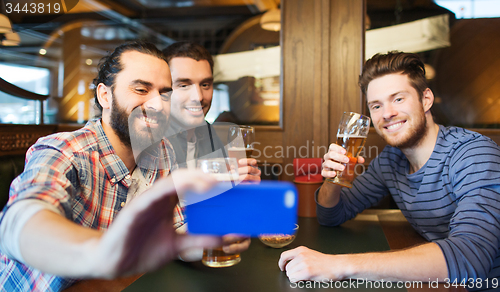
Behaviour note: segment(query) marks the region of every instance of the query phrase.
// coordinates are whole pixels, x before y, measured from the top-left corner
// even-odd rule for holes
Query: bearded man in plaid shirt
[[[25,170],[11,185],[9,202],[0,214],[0,288],[4,291],[60,291],[81,278],[110,278],[137,273],[142,273],[158,268],[185,250],[221,245],[221,238],[179,235],[174,232],[172,219],[177,193],[190,189],[204,192],[216,182],[194,170],[179,170],[169,175],[175,167],[171,144],[162,138],[170,113],[170,98],[172,91],[170,71],[164,56],[152,43],[134,42],[119,46],[100,63],[98,77],[94,80],[96,104],[102,109],[102,119],[90,120],[84,128],[72,132],[54,134],[40,139],[27,152]]]

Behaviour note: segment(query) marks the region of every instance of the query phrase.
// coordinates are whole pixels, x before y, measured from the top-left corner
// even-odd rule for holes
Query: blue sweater
[[[427,239],[439,245],[445,256],[451,281],[464,279],[491,278],[500,276],[500,147],[490,139],[477,133],[460,128],[440,126],[435,148],[431,156],[424,166],[413,174],[409,174],[409,162],[406,157],[398,148],[387,146],[370,164],[367,170],[355,180],[352,189],[342,188],[340,202],[332,208],[327,208],[317,205],[318,222],[323,225],[336,226],[352,218],[365,209],[374,205],[388,194],[392,196],[404,215],[417,232]]]

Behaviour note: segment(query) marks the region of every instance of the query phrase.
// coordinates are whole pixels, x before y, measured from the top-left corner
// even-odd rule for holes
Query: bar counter
[[[201,291],[205,292],[220,291],[256,291],[260,292],[293,291],[318,291],[331,290],[354,291],[467,291],[452,287],[448,289],[441,284],[437,287],[430,287],[427,282],[409,287],[396,288],[396,283],[388,284],[393,287],[380,287],[381,283],[363,284],[345,282],[343,288],[341,283],[325,283],[303,282],[299,284],[290,283],[285,273],[280,271],[277,264],[279,257],[282,252],[302,245],[324,253],[336,254],[394,250],[408,247],[427,242],[415,232],[399,210],[385,210],[371,209],[363,212],[354,219],[347,222],[338,227],[325,227],[318,224],[316,218],[298,217],[299,231],[294,242],[284,248],[276,249],[266,246],[257,238],[253,238],[249,249],[242,253],[242,261],[233,267],[225,268],[209,268],[198,262],[189,263],[178,261],[173,261],[158,271],[142,275],[109,281],[103,280],[88,280],[77,283],[65,291]]]

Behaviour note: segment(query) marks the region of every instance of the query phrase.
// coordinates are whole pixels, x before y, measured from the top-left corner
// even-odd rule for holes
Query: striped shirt
[[[490,139],[477,133],[456,127],[445,127],[440,125],[436,144],[431,156],[424,166],[413,174],[409,174],[409,162],[405,156],[398,148],[387,146],[370,164],[367,170],[355,180],[352,189],[342,188],[340,202],[332,208],[317,207],[319,223],[325,225],[336,226],[352,218],[359,212],[376,204],[386,195],[390,194],[409,222],[424,238],[439,245],[446,259],[450,280],[466,281],[479,278],[484,279],[500,276],[500,147]]]
[[[100,120],[88,121],[85,127],[74,132],[58,133],[40,139],[27,151],[25,171],[13,181],[10,190],[10,197],[7,205],[0,215],[0,220],[4,218],[5,211],[16,202],[25,199],[38,199],[49,203],[55,207],[67,218],[83,226],[99,230],[106,230],[120,210],[126,205],[129,189],[133,183],[131,174],[122,160],[118,157],[103,130]],[[10,259],[0,252],[0,291],[59,291],[71,285],[75,280],[47,274]],[[174,161],[173,149],[168,141],[162,140],[158,146],[151,147],[144,151],[136,162],[137,166],[145,180],[151,184],[157,179],[169,175]]]

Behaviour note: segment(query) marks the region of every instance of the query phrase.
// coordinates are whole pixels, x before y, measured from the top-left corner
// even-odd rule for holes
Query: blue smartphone
[[[297,220],[297,191],[295,185],[289,182],[264,181],[259,184],[239,184],[235,186],[227,183],[221,183],[208,192],[203,194],[188,192],[185,196],[188,233],[195,234],[223,235],[232,233],[255,237],[261,234],[279,233],[292,234]]]

